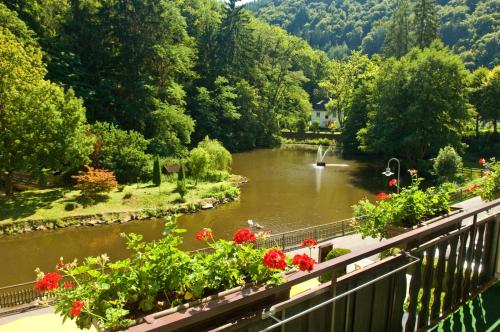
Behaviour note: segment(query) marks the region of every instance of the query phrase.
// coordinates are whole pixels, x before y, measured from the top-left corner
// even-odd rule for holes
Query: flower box
[[[442,215],[429,219],[411,227],[405,227],[397,226],[390,224],[385,224],[385,230],[388,238],[394,237],[405,233],[418,228],[423,227],[430,224],[443,219],[452,215],[459,213],[463,211],[461,208],[451,207],[450,209],[451,211],[447,214]],[[451,231],[457,227],[453,225],[450,226],[448,231]]]

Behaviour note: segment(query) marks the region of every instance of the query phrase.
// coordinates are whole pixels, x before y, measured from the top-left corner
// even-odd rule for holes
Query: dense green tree
[[[413,20],[413,25],[414,29],[415,39],[416,46],[423,48],[428,47],[434,40],[438,38],[439,34],[439,20],[435,0],[417,0],[413,9],[414,13]]]
[[[456,152],[454,148],[450,146],[447,146],[441,149],[440,149],[438,154],[434,161],[433,165],[433,169],[434,173],[438,178],[442,182],[447,182],[453,180],[457,177],[459,172],[462,170],[463,164],[462,159],[458,153]]]
[[[399,58],[406,54],[412,46],[411,27],[411,9],[409,0],[398,0],[397,3],[396,8],[390,20],[384,46],[384,54],[398,58]]]
[[[120,182],[132,182],[141,177],[148,177],[151,171],[147,169],[151,156],[146,153],[149,143],[141,133],[132,130],[128,131],[123,130],[112,124],[101,122],[97,122],[92,127],[92,133],[96,136],[96,140],[92,157],[94,167],[103,168],[112,171]]]
[[[210,169],[213,170],[228,171],[231,169],[232,161],[232,157],[230,152],[226,149],[224,147],[219,141],[211,139],[208,136],[198,144],[198,147],[202,148],[207,151],[210,156]]]
[[[182,201],[187,193],[187,189],[185,175],[184,165],[181,163],[179,168],[178,175],[177,179],[176,192],[179,193]]]
[[[481,116],[482,107],[485,100],[484,95],[484,87],[485,87],[489,72],[487,68],[481,67],[477,69],[470,75],[468,87],[469,101],[475,109],[475,113],[476,123],[475,125],[476,137],[479,137],[479,127]]]
[[[362,149],[380,154],[404,157],[410,160],[420,160],[432,153],[437,153],[439,149],[447,145],[451,145],[460,148],[460,142],[465,124],[470,118],[467,108],[465,88],[466,71],[460,59],[439,43],[435,42],[427,49],[422,50],[414,49],[400,60],[390,59],[383,64],[370,92],[370,101],[367,125],[358,132]]]
[[[87,160],[91,150],[92,138],[86,134],[85,115],[85,110],[80,99],[76,98],[72,90],[66,91],[59,86],[44,79],[46,70],[42,62],[41,52],[37,47],[30,45],[24,45],[7,29],[0,27],[0,170],[5,183],[5,192],[10,195],[12,191],[12,175],[14,171],[21,170],[39,174],[44,169],[59,171],[81,166]]]
[[[497,133],[497,122],[500,117],[500,108],[499,104],[500,98],[500,66],[497,66],[491,70],[488,75],[482,89],[482,97],[483,99],[478,110],[483,120],[490,121],[493,123],[494,128],[494,132]]]

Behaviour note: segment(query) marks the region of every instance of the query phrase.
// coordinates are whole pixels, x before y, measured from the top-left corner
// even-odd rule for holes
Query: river
[[[241,199],[210,210],[180,217],[178,221],[180,227],[187,229],[182,248],[188,250],[198,248],[204,244],[194,241],[194,232],[207,226],[212,229],[215,237],[230,239],[235,230],[246,226],[248,218],[263,226],[267,230],[276,233],[352,217],[351,206],[364,196],[373,197],[374,193],[384,187],[386,180],[380,174],[380,168],[367,163],[354,160],[345,160],[335,153],[329,152],[325,158],[328,167],[315,167],[316,151],[312,149],[284,148],[255,151],[233,154],[233,173],[245,176],[250,180],[241,187]],[[142,234],[145,240],[152,240],[161,237],[163,220],[145,220],[122,224],[102,225],[93,227],[66,228],[55,230],[22,234],[15,236],[5,236],[0,238],[0,287],[17,283],[27,282],[35,279],[34,268],[39,267],[45,271],[51,271],[62,255],[66,261],[106,253],[114,260],[124,258],[127,254],[123,240],[119,234],[123,232],[133,232]]]

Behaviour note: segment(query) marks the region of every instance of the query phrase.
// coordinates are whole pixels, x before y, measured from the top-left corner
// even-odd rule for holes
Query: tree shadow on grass
[[[16,220],[29,217],[34,214],[37,210],[50,208],[55,201],[63,197],[66,191],[63,187],[51,190],[35,191],[29,191],[17,193],[12,198],[0,197],[0,220],[5,219],[11,219]]]
[[[67,202],[74,202],[84,207],[84,208],[87,207],[95,205],[101,203],[107,202],[110,198],[108,195],[98,195],[90,197],[88,196],[84,196],[80,195],[73,199],[69,199],[64,201]]]

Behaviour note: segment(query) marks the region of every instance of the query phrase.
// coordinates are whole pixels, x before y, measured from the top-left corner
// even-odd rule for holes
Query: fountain
[[[325,167],[326,165],[327,164],[323,161],[327,153],[330,151],[331,147],[331,146],[326,149],[324,153],[322,151],[322,145],[319,145],[317,153],[316,166],[320,166]]]

